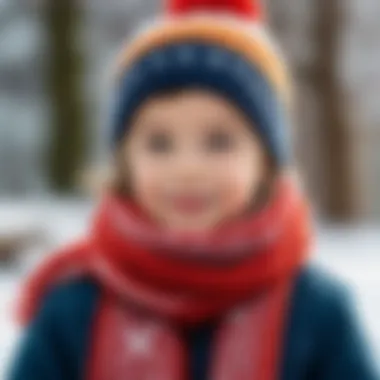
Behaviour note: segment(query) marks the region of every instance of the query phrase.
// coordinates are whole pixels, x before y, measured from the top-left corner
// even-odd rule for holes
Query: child
[[[250,1],[172,0],[168,6],[169,16],[139,35],[122,53],[113,134],[117,173],[114,185],[101,202],[87,239],[64,249],[48,261],[28,283],[21,312],[27,328],[10,380],[155,380],[205,379],[226,380],[377,380],[367,355],[342,289],[324,274],[307,266],[311,230],[307,204],[295,182],[289,174],[290,158],[286,139],[289,87],[283,63],[259,24],[259,6]]]

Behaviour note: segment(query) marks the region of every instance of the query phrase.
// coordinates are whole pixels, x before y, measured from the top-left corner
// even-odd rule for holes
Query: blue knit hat
[[[289,96],[288,78],[283,64],[259,23],[259,12],[256,4],[247,0],[235,1],[231,0],[219,1],[174,0],[168,5],[172,15],[161,23],[138,35],[136,39],[124,49],[121,56],[113,121],[113,142],[116,146],[128,130],[132,116],[142,103],[152,95],[173,90],[196,87],[211,90],[225,97],[243,111],[252,122],[252,126],[261,138],[277,166],[284,166],[289,160],[289,155],[287,104]],[[238,16],[239,24],[224,15],[225,11]],[[199,9],[206,12],[200,14]],[[223,16],[218,14],[223,11]]]

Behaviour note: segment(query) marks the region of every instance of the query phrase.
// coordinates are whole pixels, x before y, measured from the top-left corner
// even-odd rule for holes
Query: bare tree
[[[79,8],[76,0],[53,1],[45,0],[45,22],[47,39],[48,71],[48,77],[47,82],[49,98],[51,106],[51,118],[50,122],[51,134],[51,142],[48,160],[51,183],[54,189],[61,192],[71,191],[75,185],[76,177],[76,172],[82,165],[86,149],[85,127],[81,71],[81,55],[78,48],[78,25],[80,18]]]
[[[339,56],[341,49],[343,18],[343,8],[340,0],[316,0],[316,43],[315,84],[320,106],[321,114],[320,130],[322,135],[321,157],[323,164],[327,189],[325,203],[325,209],[332,220],[343,221],[354,217],[356,210],[355,205],[356,201],[354,181],[354,171],[352,163],[352,144],[349,125],[346,116],[347,111],[344,93],[342,86],[341,75],[339,75]]]
[[[268,0],[267,5],[270,12],[272,23],[277,32],[297,82],[296,87],[299,94],[297,98],[299,105],[297,119],[301,124],[297,129],[298,154],[302,171],[308,183],[308,188],[325,216],[333,220],[346,220],[355,216],[357,196],[355,192],[354,173],[350,130],[346,114],[346,103],[342,83],[339,60],[342,52],[341,42],[344,23],[344,4],[339,0],[316,0],[312,1],[294,0]]]

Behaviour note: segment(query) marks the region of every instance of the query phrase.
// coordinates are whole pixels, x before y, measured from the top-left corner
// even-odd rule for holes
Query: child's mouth
[[[210,203],[210,197],[207,196],[191,195],[177,196],[172,198],[172,203],[175,209],[179,212],[185,214],[195,214],[200,213],[208,207]]]

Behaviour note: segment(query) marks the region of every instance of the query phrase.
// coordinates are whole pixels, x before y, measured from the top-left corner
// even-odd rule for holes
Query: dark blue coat
[[[364,343],[345,289],[317,269],[307,268],[299,275],[293,295],[290,316],[286,333],[280,380],[376,380],[380,379],[375,372],[374,366]],[[83,380],[85,358],[88,352],[91,324],[96,308],[99,290],[95,284],[87,280],[64,285],[56,289],[47,297],[41,310],[26,332],[19,349],[8,380]],[[193,380],[205,380],[210,354],[210,348],[215,327],[211,325],[201,327],[187,336],[185,340],[188,345]]]

